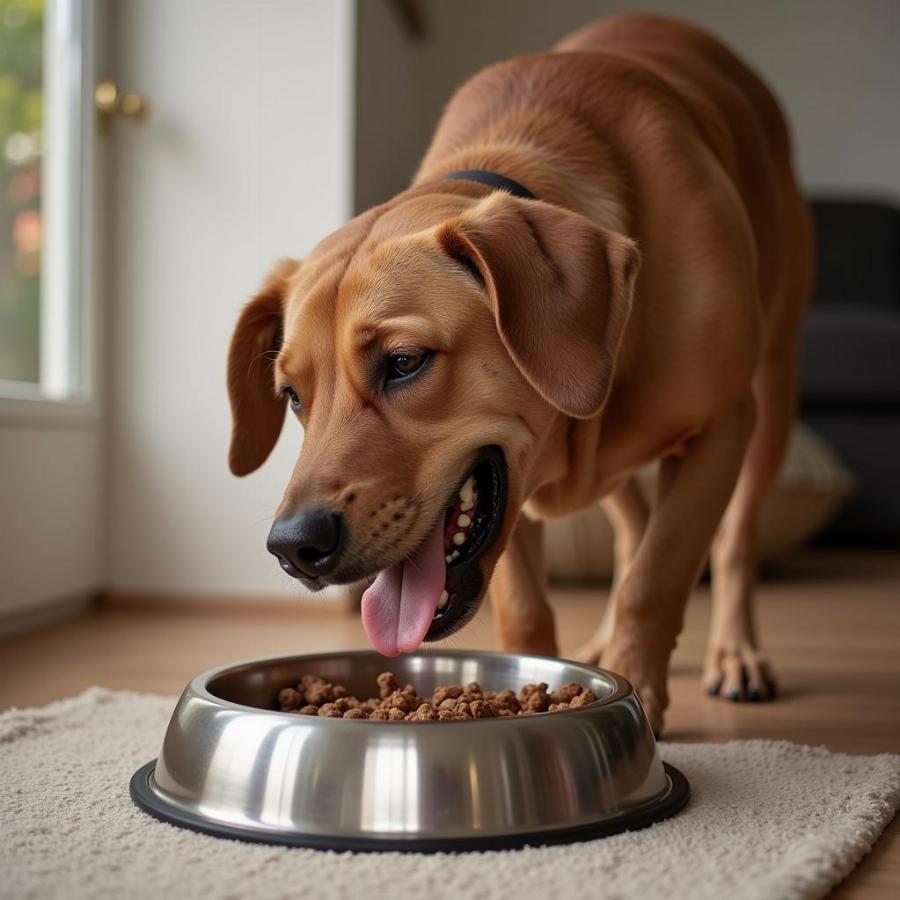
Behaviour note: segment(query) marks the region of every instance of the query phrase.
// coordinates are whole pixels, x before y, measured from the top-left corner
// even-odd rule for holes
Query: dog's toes
[[[702,681],[705,691],[709,696],[722,698],[735,703],[743,702],[756,703],[774,699],[778,691],[769,666],[758,651],[743,650],[741,651],[717,651],[709,655]]]
[[[739,702],[745,698],[745,689],[746,679],[745,670],[739,657],[731,656],[724,659],[724,680],[720,693],[731,702]]]

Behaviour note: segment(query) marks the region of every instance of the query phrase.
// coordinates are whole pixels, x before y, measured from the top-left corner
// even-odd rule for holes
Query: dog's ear
[[[232,429],[228,465],[235,475],[242,476],[256,470],[266,459],[276,443],[285,418],[286,399],[276,393],[273,374],[274,360],[281,345],[283,322],[283,308],[289,280],[299,266],[298,260],[284,259],[278,263],[265,280],[259,292],[242,310],[230,342],[227,379],[232,418]]]
[[[615,363],[631,308],[640,255],[633,241],[622,235],[599,228],[583,216],[540,201],[519,199],[498,192],[440,228],[437,235],[446,252],[465,268],[480,282],[504,345],[522,374],[542,397],[565,414],[584,419],[600,413],[609,395]]]

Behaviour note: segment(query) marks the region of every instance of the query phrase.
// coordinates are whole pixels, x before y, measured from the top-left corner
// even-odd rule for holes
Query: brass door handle
[[[146,97],[136,93],[121,93],[116,83],[110,80],[99,81],[96,86],[94,94],[94,101],[98,116],[98,124],[102,133],[108,129],[111,119],[115,116],[123,116],[140,120],[144,119],[148,115],[149,105]]]

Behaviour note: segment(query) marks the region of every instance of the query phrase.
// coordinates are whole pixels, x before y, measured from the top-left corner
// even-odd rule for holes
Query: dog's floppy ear
[[[499,192],[482,201],[470,211],[442,226],[437,235],[445,250],[480,282],[495,318],[501,340],[527,381],[553,406],[572,417],[588,418],[601,412],[610,391],[615,363],[630,312],[639,256],[635,243],[625,236],[599,228],[579,214],[540,201],[520,199]]]
[[[283,307],[289,279],[299,266],[298,260],[284,259],[278,263],[267,277],[258,293],[242,310],[231,340],[228,358],[228,389],[232,415],[232,430],[228,464],[235,475],[242,476],[254,471],[265,461],[278,439],[285,416],[286,399],[276,394],[273,372],[274,360],[281,345],[283,322]]]

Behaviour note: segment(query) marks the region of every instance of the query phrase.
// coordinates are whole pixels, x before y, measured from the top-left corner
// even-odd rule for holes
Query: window
[[[81,399],[85,394],[83,330],[82,250],[83,142],[84,133],[83,36],[83,0],[0,0],[0,293],[0,396],[58,400]]]

